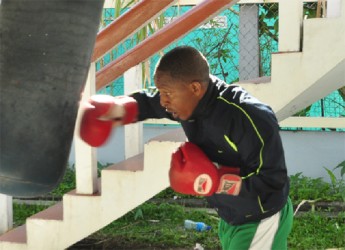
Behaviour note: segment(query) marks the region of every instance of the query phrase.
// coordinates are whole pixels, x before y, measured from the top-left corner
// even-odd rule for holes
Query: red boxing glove
[[[113,126],[124,125],[130,123],[135,122],[138,114],[138,107],[137,103],[134,98],[126,96],[115,97],[108,95],[93,95],[90,99],[86,106],[83,114],[81,119],[80,128],[80,136],[85,142],[94,147],[98,147],[105,143],[110,136]]]
[[[169,173],[169,176],[171,188],[177,192],[184,194],[207,196],[213,195],[214,193],[218,193],[232,195],[238,195],[242,184],[242,179],[239,175],[239,168],[227,167],[224,166],[218,169],[214,163],[210,161],[203,151],[199,147],[192,143],[186,142],[179,147],[177,151],[172,154],[171,165]]]

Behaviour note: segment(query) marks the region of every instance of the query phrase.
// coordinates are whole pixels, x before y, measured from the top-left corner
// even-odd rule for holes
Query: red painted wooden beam
[[[96,89],[99,90],[106,86],[112,81],[118,78],[127,70],[143,61],[163,49],[176,40],[211,18],[224,9],[238,2],[240,0],[205,0],[174,21],[155,33],[127,52],[113,61],[96,73]]]
[[[110,24],[105,28],[98,33],[96,40],[95,46],[92,57],[92,61],[94,61],[101,57],[115,46],[119,44],[123,41],[128,37],[144,26],[158,15],[167,8],[178,0],[142,0],[125,13],[117,18]]]

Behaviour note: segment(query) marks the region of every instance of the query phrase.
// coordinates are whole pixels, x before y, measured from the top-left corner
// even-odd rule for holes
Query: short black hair
[[[196,49],[192,47],[188,46],[180,46],[176,47],[165,54],[159,61],[156,66],[155,73],[160,72],[169,74],[172,78],[181,80],[182,81],[188,83],[195,81],[203,83],[209,83],[209,65],[206,58]]]

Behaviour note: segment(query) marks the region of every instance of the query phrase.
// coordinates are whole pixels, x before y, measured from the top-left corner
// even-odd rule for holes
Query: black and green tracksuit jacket
[[[180,122],[189,141],[199,146],[213,162],[227,166],[239,167],[241,176],[243,180],[241,190],[238,196],[233,196],[222,194],[215,194],[206,198],[210,205],[216,209],[220,217],[230,224],[236,225],[259,220],[269,217],[282,209],[287,200],[289,189],[289,183],[282,144],[279,132],[279,127],[274,113],[269,106],[265,105],[249,94],[238,85],[229,85],[211,75],[209,85],[206,93],[197,106],[189,120]],[[150,118],[166,118],[173,119],[171,114],[167,113],[164,108],[160,106],[160,96],[158,91],[152,94],[142,91],[131,95],[139,103],[139,120],[144,120]]]

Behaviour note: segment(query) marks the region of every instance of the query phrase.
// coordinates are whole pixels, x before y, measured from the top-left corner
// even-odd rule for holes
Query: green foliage
[[[97,169],[98,177],[101,177],[101,171],[105,168],[110,166],[114,164],[112,163],[105,163],[97,162]]]
[[[163,190],[154,197],[160,199],[170,198],[174,198],[175,194],[176,195],[175,191],[170,188],[167,188]]]
[[[323,180],[323,178],[312,178],[304,176],[301,172],[290,176],[290,196],[294,204],[296,205],[300,204],[303,200],[326,201],[345,201],[345,184],[344,180],[345,168],[345,160],[332,169],[324,168],[328,174],[330,179],[330,183]],[[333,171],[340,169],[341,178],[338,179]]]
[[[63,178],[59,185],[52,191],[47,195],[50,196],[54,199],[54,198],[59,199],[66,193],[76,188],[75,171],[73,167],[67,167]]]
[[[343,88],[342,86],[339,90],[338,88],[338,92],[344,102],[345,102],[345,86]],[[345,106],[343,105],[342,105],[344,109],[345,109]]]
[[[210,69],[211,72],[216,75],[221,76],[222,79],[227,82],[229,74],[229,67],[224,66],[230,64],[234,66],[236,60],[234,54],[230,51],[234,49],[234,47],[238,46],[238,42],[234,42],[232,39],[232,33],[235,31],[233,23],[226,29],[217,27],[220,25],[215,21],[210,19],[209,23],[212,28],[210,29],[198,29],[199,36],[196,36],[191,42],[197,49],[203,53],[208,60]]]
[[[339,169],[340,169],[341,172],[340,173],[342,178],[344,178],[345,174],[345,159],[344,161],[338,164],[334,169],[334,170]]]
[[[204,199],[204,197],[203,196],[187,195],[176,192],[172,189],[169,187],[163,190],[154,197],[154,198],[159,199],[173,199],[177,198],[186,199]]]
[[[294,219],[293,229],[288,239],[289,249],[293,249],[297,250],[304,249],[320,249],[339,248],[345,246],[345,213],[343,212],[334,218],[330,218],[324,215],[317,212],[313,213],[309,212]]]
[[[18,204],[14,203],[13,206],[13,223],[15,227],[19,226],[25,223],[26,219],[27,218],[47,208],[49,206],[43,205],[38,205],[22,204]]]
[[[301,110],[293,115],[294,116],[300,117],[303,116],[303,117],[305,116],[309,116],[309,112],[310,112],[312,106],[310,104],[309,106]]]
[[[308,3],[304,4],[303,12],[303,16],[307,16],[307,18],[315,18],[317,13],[317,5],[313,3]]]
[[[162,14],[158,15],[155,19],[148,23],[143,27],[136,31],[132,36],[128,37],[128,44],[124,43],[122,44],[126,50],[132,48],[160,29],[164,26],[165,17],[164,12]],[[114,17],[113,15],[114,20],[118,18],[126,12],[136,4],[140,2],[140,0],[131,0],[127,1],[119,0],[114,0],[113,3],[114,13]],[[150,60],[146,60],[141,63],[142,69],[143,82],[142,83],[144,89],[151,85]],[[100,61],[101,68],[105,65],[105,61],[103,57]],[[118,52],[118,45],[113,49],[115,56]],[[101,20],[102,26],[106,26],[106,22],[102,21]],[[112,53],[110,53],[111,62],[114,58]],[[112,89],[114,89],[114,83],[109,86]]]
[[[259,36],[261,36],[265,35],[273,39],[274,41],[278,42],[279,28],[278,8],[278,4],[263,4],[262,6],[262,10],[259,16]]]
[[[341,200],[341,196],[337,192],[332,186],[321,178],[314,178],[303,176],[302,172],[290,176],[290,195],[291,199],[295,205],[299,204],[303,200],[314,200],[333,201],[337,201]]]
[[[137,208],[134,216],[134,220],[143,219],[143,210],[141,208]]]
[[[332,170],[331,170],[325,167],[324,168],[327,172],[330,178],[333,192],[337,194],[341,197],[344,202],[345,200],[345,185],[344,181],[345,169],[345,161],[344,161],[340,163]],[[336,170],[339,169],[340,171],[341,178],[338,179],[334,173],[335,169]]]
[[[71,166],[67,166],[65,173],[62,180],[58,186],[52,191],[47,195],[50,196],[54,199],[61,199],[64,194],[70,191],[75,189],[76,187],[75,169],[74,164]],[[101,175],[101,170],[113,164],[111,163],[105,163],[97,162],[97,173],[99,178]]]

